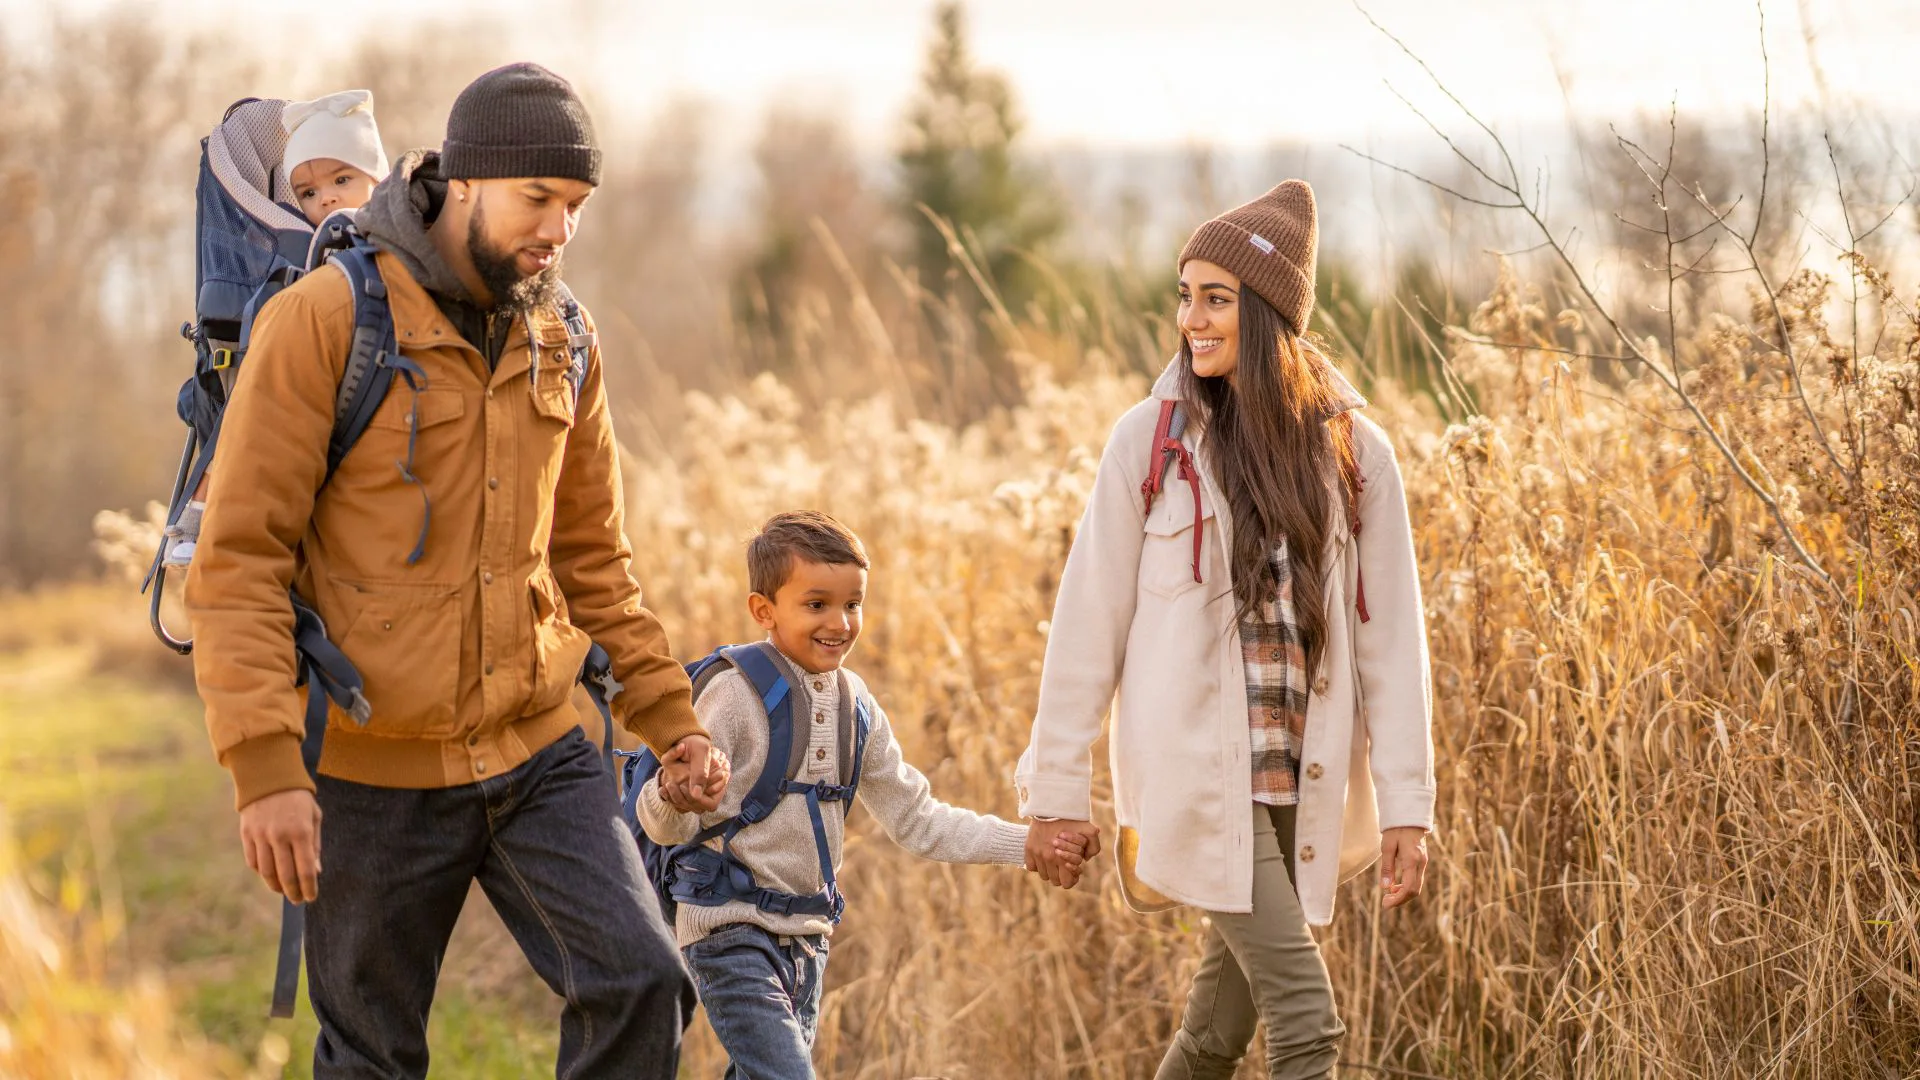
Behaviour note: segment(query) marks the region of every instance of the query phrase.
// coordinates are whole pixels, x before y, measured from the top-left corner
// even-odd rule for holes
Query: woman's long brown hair
[[[1244,284],[1240,290],[1239,360],[1233,377],[1202,377],[1194,373],[1190,346],[1182,338],[1180,377],[1183,397],[1197,409],[1193,418],[1206,434],[1202,452],[1226,499],[1232,523],[1231,563],[1238,619],[1246,620],[1277,587],[1269,560],[1273,544],[1283,535],[1288,541],[1294,613],[1306,647],[1307,671],[1317,672],[1326,643],[1328,618],[1324,573],[1327,541],[1334,512],[1345,513],[1346,485],[1354,469],[1350,419],[1342,409],[1330,362],[1317,347],[1293,331],[1276,309]]]

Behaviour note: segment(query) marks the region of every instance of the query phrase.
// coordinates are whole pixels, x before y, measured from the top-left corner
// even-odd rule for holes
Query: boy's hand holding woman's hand
[[[714,747],[705,735],[690,735],[683,738],[661,757],[661,768],[657,778],[661,795],[670,806],[683,813],[704,813],[716,810],[730,780],[730,762],[725,753]]]
[[[1098,828],[1088,821],[1056,820],[1035,820],[1030,823],[1026,847],[1026,869],[1038,873],[1050,883],[1070,890],[1079,882],[1086,860],[1096,857],[1101,849]]]

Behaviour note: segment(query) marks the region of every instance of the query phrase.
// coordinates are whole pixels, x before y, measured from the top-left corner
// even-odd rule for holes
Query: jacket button
[[[1309,845],[1301,848],[1299,855],[1299,860],[1304,863],[1313,861],[1315,852],[1313,846]]]
[[[490,477],[487,482],[489,490],[497,490],[499,486],[499,482],[497,477]]]
[[[382,625],[383,630],[390,631],[392,630],[392,625],[391,621],[384,621]]]
[[[479,735],[475,734],[468,737],[467,741],[467,745],[472,746],[477,746],[479,739]]]
[[[823,748],[816,750],[816,760],[822,760],[826,757],[826,752]]]
[[[485,774],[487,770],[487,765],[484,759],[475,762],[475,772],[478,774]]]
[[[824,713],[817,710],[814,716],[814,721],[817,723],[824,723]]]
[[[494,672],[494,663],[489,662],[484,665],[484,674],[491,676]]]
[[[483,575],[483,583],[489,585],[493,583],[494,575],[490,572],[485,572]]]
[[[1324,695],[1327,691],[1329,686],[1329,682],[1326,676],[1322,675],[1316,679],[1312,685],[1312,691],[1316,694]]]
[[[1309,780],[1318,780],[1323,776],[1324,772],[1323,767],[1318,763],[1314,763],[1308,766],[1306,773]]]
[[[1019,786],[1017,789],[1017,796],[1020,801],[1023,802],[1027,801],[1029,797],[1027,789],[1023,786]]]
[[[494,391],[491,387],[486,390],[485,396],[488,400],[492,400],[494,397]]]
[[[822,681],[818,680],[814,680],[812,683],[812,688],[816,691],[820,691],[824,689],[824,685]]]

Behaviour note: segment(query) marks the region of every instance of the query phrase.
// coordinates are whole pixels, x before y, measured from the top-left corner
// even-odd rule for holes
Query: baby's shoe
[[[204,501],[191,500],[183,509],[175,523],[167,527],[163,534],[162,566],[169,569],[185,569],[190,565],[196,546],[205,507]]]

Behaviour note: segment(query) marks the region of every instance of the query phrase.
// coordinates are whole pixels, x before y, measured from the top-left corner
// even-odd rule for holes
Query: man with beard
[[[447,940],[476,880],[537,971],[564,1001],[557,1073],[570,1077],[672,1077],[694,994],[616,806],[612,782],[570,699],[592,638],[611,653],[622,724],[690,768],[675,795],[688,809],[716,807],[726,776],[691,708],[689,684],[630,573],[619,465],[596,343],[570,332],[557,301],[561,256],[600,177],[601,157],[587,112],[566,81],[525,63],[483,74],[453,104],[443,150],[408,153],[357,219],[373,246],[399,349],[396,378],[361,439],[328,476],[328,442],[355,329],[354,285],[334,266],[296,282],[262,310],[225,424],[209,510],[187,591],[197,642],[194,664],[215,751],[234,779],[244,857],[270,888],[305,908],[309,994],[318,1022],[314,1077],[425,1077],[427,1017]],[[298,689],[289,588],[324,618],[331,639],[363,676],[371,717],[331,710],[316,783],[302,762],[304,694]]]

